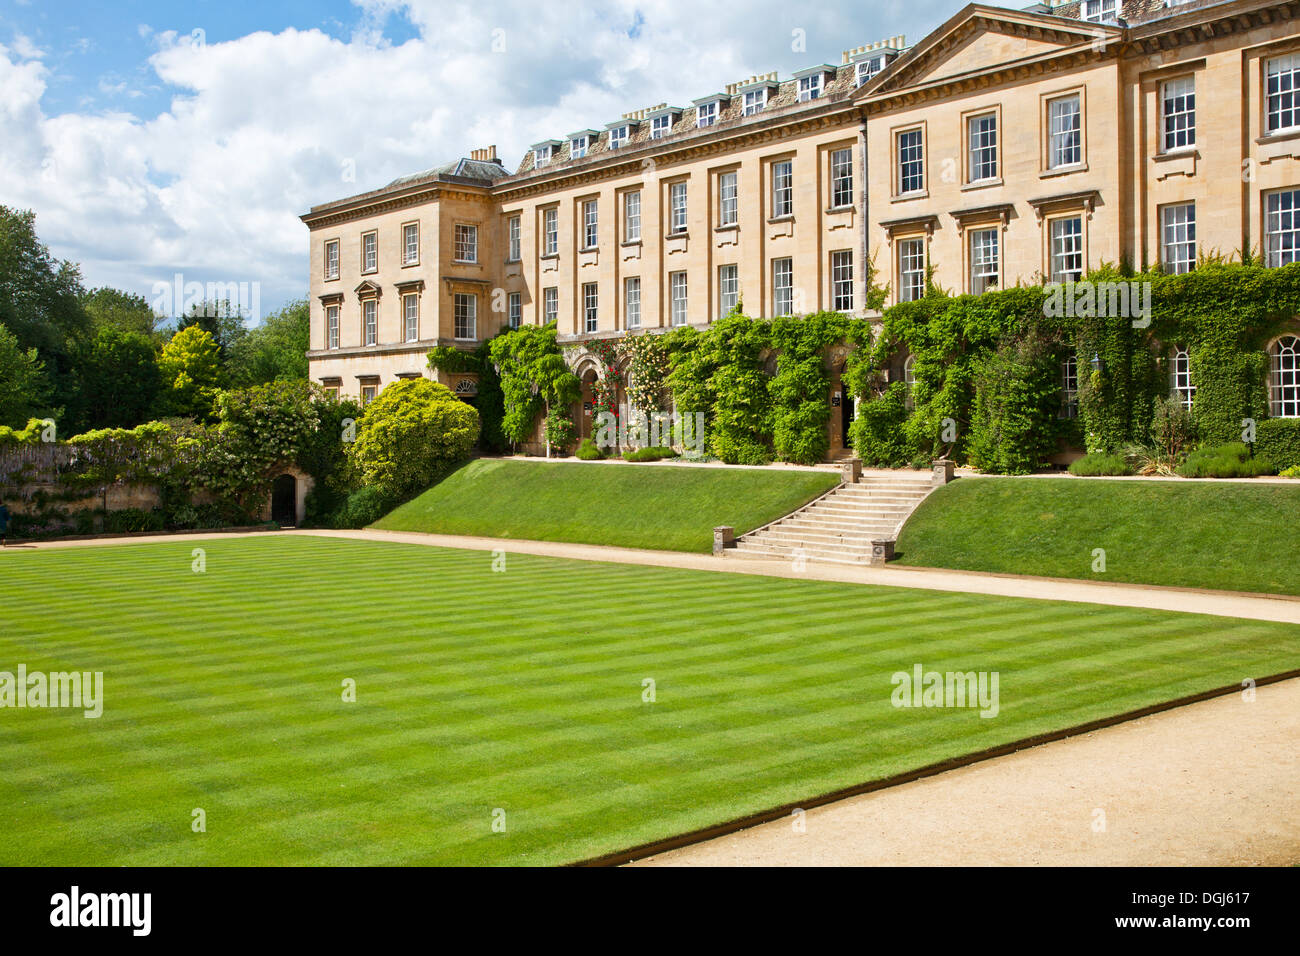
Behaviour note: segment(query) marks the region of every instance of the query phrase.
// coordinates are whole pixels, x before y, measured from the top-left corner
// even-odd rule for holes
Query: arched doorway
[[[283,474],[274,479],[272,488],[271,513],[271,519],[283,527],[291,527],[297,525],[297,481],[292,474]]]
[[[581,377],[582,388],[581,397],[581,406],[578,410],[577,420],[580,440],[593,437],[594,407],[598,375],[595,369],[588,369]]]

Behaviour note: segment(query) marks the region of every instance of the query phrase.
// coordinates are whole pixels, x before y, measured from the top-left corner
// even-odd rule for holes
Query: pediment
[[[973,4],[965,8],[897,60],[891,67],[863,86],[859,95],[864,98],[932,84],[947,79],[974,75],[1020,63],[1105,45],[1118,40],[1122,32],[1119,27],[1088,23],[1056,16],[994,8]]]

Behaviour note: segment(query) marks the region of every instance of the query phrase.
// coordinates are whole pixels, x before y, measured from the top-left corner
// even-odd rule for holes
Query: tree
[[[0,426],[10,426],[17,428],[43,408],[50,388],[35,347],[25,350],[20,348],[17,337],[4,326],[0,324]]]
[[[303,299],[291,302],[266,316],[262,324],[238,338],[230,348],[227,367],[231,382],[238,387],[287,380],[304,380],[308,378],[309,312],[308,302]]]
[[[131,428],[147,419],[159,392],[161,381],[157,348],[153,340],[144,332],[127,330],[114,324],[107,324],[99,328],[92,342],[78,350],[76,367],[79,381],[74,428]]]
[[[392,498],[404,498],[424,489],[446,475],[454,465],[468,457],[479,433],[479,417],[474,408],[461,401],[445,386],[425,378],[398,381],[388,385],[364,411],[348,455],[362,481]]]
[[[143,296],[107,287],[102,287],[83,293],[80,302],[95,330],[110,327],[125,331],[138,333],[150,338],[158,336],[159,318]]]
[[[178,319],[177,332],[196,327],[209,333],[218,348],[219,360],[222,367],[227,368],[232,353],[249,333],[241,312],[227,300],[218,302],[205,302],[192,305],[188,312]]]
[[[60,414],[68,396],[75,390],[72,355],[76,344],[88,335],[90,322],[80,302],[83,291],[79,269],[75,263],[54,259],[36,236],[34,212],[0,206],[0,324],[6,327],[17,340],[18,348],[25,353],[34,348],[44,367],[55,415]]]
[[[158,403],[159,414],[206,419],[212,418],[218,390],[223,383],[218,348],[210,333],[196,326],[191,326],[176,333],[163,349],[159,365],[161,388]]]

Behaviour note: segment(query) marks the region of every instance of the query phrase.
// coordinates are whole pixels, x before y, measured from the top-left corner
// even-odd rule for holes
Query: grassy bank
[[[899,563],[921,566],[1190,587],[1300,595],[1300,540],[1293,531],[1300,509],[1300,484],[1098,480],[1063,478],[978,478],[959,480],[933,493],[906,523],[897,545]],[[1105,572],[1093,571],[1095,548],[1105,551]]]
[[[389,530],[570,542],[668,550],[704,552],[711,548],[713,526],[732,525],[739,535],[796,509],[839,483],[838,472],[671,466],[595,464],[483,459],[471,462],[428,491],[385,516],[374,527]]]

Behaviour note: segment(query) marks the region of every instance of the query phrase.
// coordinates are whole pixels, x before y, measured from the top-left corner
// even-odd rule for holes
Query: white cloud
[[[152,285],[182,271],[188,278],[262,282],[264,307],[307,291],[307,231],[297,217],[311,205],[359,192],[494,143],[511,169],[531,142],[611,121],[624,112],[662,101],[681,104],[752,73],[838,60],[839,50],[900,32],[899,15],[933,28],[954,9],[931,0],[863,6],[844,2],[798,7],[774,0],[712,8],[696,0],[612,0],[601,7],[514,1],[451,7],[441,0],[356,0],[364,15],[346,42],[312,29],[259,32],[224,42],[196,42],[191,34],[139,25],[137,32],[157,45],[149,64],[173,99],[164,113],[143,118],[122,112],[43,114],[40,103],[50,77],[30,41],[0,51],[0,203],[36,209],[38,230],[58,255],[81,261],[89,284],[111,284],[148,294]],[[399,45],[382,40],[380,25],[395,12],[410,18],[420,35]],[[794,29],[806,30],[806,52],[791,50]],[[355,162],[356,181],[345,181],[340,171],[347,160]],[[102,80],[112,92],[128,92],[117,76]]]

